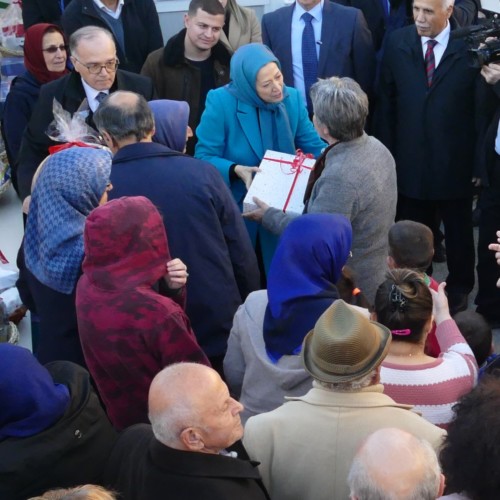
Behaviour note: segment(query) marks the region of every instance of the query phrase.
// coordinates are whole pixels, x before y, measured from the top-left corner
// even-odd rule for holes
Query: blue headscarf
[[[162,144],[175,151],[184,152],[186,144],[186,134],[189,116],[189,107],[188,102],[163,99],[159,100],[148,101],[149,106],[153,113],[155,122],[155,133],[152,139],[154,142]]]
[[[265,315],[263,328],[264,340],[268,354],[272,360],[276,361],[283,355],[298,354],[304,337],[314,326],[320,316],[339,296],[335,285],[341,276],[342,268],[348,259],[352,240],[352,229],[349,220],[342,215],[320,214],[308,214],[297,218],[290,223],[283,233],[272,261],[268,277],[268,304]]]
[[[72,294],[81,271],[81,264],[84,256],[83,235],[85,220],[88,214],[97,207],[109,181],[112,158],[108,150],[83,147],[72,147],[50,156],[44,166],[33,190],[25,235],[25,258],[27,267],[40,282],[57,291],[66,294]]]
[[[294,137],[291,130],[288,114],[284,102],[274,103],[267,103],[260,98],[256,91],[256,81],[259,70],[268,63],[273,62],[281,69],[279,61],[269,48],[261,44],[254,43],[245,45],[237,49],[231,59],[230,66],[230,75],[231,81],[226,88],[234,96],[247,104],[257,108],[264,151],[268,149],[291,154],[295,153]],[[286,86],[283,90],[284,99],[287,99]]]
[[[0,440],[10,437],[25,437],[34,435],[48,428],[54,424],[63,416],[70,402],[70,396],[69,389],[64,385],[55,383],[47,369],[43,367],[27,349],[9,344],[0,344],[0,364],[2,371],[0,378]]]

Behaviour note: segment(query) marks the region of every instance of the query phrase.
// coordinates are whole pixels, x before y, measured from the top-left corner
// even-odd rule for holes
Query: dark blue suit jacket
[[[325,1],[323,9],[323,15],[320,54],[318,64],[318,78],[325,78],[333,76],[350,77],[356,80],[369,95],[373,86],[375,71],[375,55],[371,35],[363,15],[360,10]],[[285,84],[294,87],[292,63],[291,42],[291,27],[293,11],[295,3],[264,15],[262,19],[262,35],[264,44],[268,45],[281,63]]]

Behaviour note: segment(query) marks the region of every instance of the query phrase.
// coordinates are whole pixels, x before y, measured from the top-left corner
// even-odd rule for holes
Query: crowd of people
[[[182,29],[164,44],[154,0],[23,0],[26,72],[14,79],[0,122],[15,187],[24,204],[25,235],[18,256],[20,296],[33,315],[33,352],[8,343],[0,344],[0,498],[8,500],[44,499],[133,500],[177,499],[308,500],[438,499],[496,500],[500,488],[495,449],[500,392],[491,334],[499,316],[500,212],[497,184],[500,170],[500,64],[488,60],[481,68],[469,65],[466,42],[452,31],[478,21],[477,0],[356,1],[298,0],[258,18],[234,0],[191,0]],[[315,159],[304,193],[301,215],[254,196],[255,209],[242,214],[243,202],[267,150],[294,155],[298,151]],[[467,306],[474,283],[475,253],[472,228],[473,184],[481,184],[477,313]],[[432,263],[444,242],[448,273],[445,284],[432,279]]]

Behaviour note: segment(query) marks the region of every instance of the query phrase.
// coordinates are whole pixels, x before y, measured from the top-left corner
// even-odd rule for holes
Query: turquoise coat
[[[231,190],[235,200],[241,209],[246,190],[244,183],[239,179],[230,181],[229,172],[231,165],[236,164],[248,166],[258,166],[265,152],[259,128],[257,109],[238,99],[224,87],[209,91],[207,96],[205,109],[196,132],[198,139],[195,152],[195,157],[208,161],[216,167]],[[310,153],[317,157],[326,146],[319,136],[310,120],[304,103],[298,91],[290,87],[285,87],[287,95],[284,100],[292,133],[295,139],[295,147],[306,153]],[[260,235],[265,267],[267,272],[277,241],[275,236],[260,228]],[[256,224],[247,221],[247,226],[254,245],[258,228]]]

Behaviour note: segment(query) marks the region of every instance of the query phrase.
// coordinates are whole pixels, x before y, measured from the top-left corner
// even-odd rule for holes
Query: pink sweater
[[[414,411],[420,412],[425,419],[445,429],[453,417],[452,408],[459,398],[470,391],[476,384],[478,367],[472,351],[453,320],[447,320],[437,325],[436,336],[441,349],[441,355],[434,361],[419,365],[406,365],[384,362],[381,369],[381,381],[384,386],[384,392],[398,403],[414,405]]]

